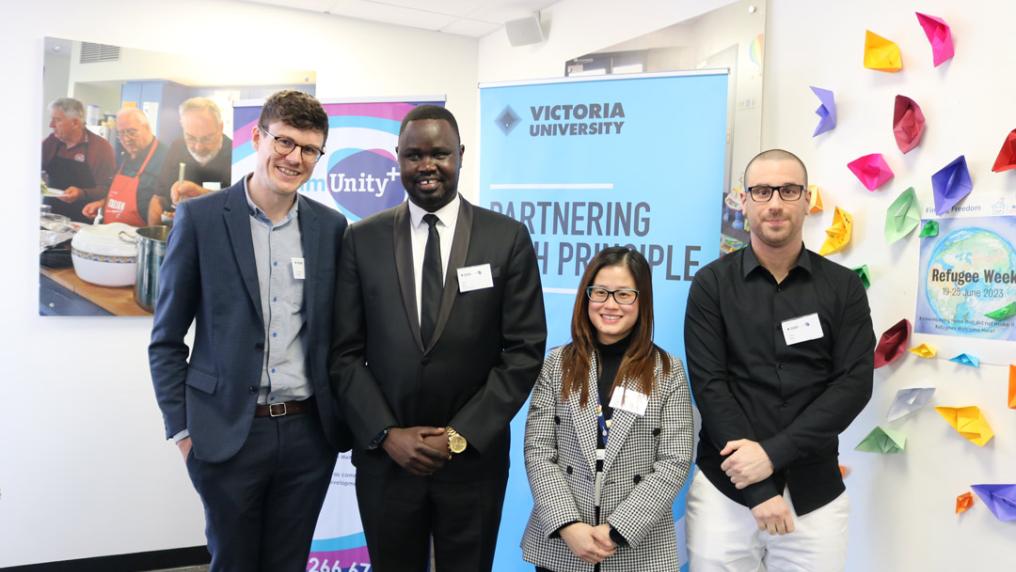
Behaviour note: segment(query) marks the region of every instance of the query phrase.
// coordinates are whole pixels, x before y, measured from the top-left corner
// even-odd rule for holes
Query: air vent
[[[116,46],[86,42],[82,42],[81,48],[80,63],[85,64],[89,63],[110,62],[118,61],[120,56],[120,47]]]

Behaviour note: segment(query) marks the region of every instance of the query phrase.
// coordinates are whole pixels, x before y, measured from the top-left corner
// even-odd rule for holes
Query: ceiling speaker
[[[511,46],[515,47],[540,43],[545,39],[538,14],[534,14],[525,18],[509,21],[505,23],[505,29]]]

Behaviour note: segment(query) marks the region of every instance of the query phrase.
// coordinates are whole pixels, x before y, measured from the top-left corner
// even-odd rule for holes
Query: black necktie
[[[428,233],[422,269],[421,306],[420,325],[422,342],[425,347],[429,345],[436,323],[443,290],[443,276],[439,233],[437,227],[438,217],[433,214],[426,214],[422,220],[428,224]]]

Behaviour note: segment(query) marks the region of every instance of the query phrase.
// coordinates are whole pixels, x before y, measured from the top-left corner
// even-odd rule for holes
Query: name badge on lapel
[[[457,268],[457,274],[459,286],[459,291],[462,293],[493,287],[491,268],[489,263],[479,265]]]
[[[294,280],[305,280],[305,263],[304,258],[300,257],[291,257],[291,264],[293,276]]]
[[[623,386],[619,386],[614,390],[609,404],[611,408],[624,410],[639,416],[644,416],[648,402],[648,396],[640,392]]]
[[[824,336],[819,317],[817,313],[813,313],[801,317],[785,320],[781,323],[785,341],[788,346],[803,342],[821,338]]]

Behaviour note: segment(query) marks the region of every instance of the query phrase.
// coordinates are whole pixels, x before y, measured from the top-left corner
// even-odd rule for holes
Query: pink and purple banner
[[[425,104],[444,105],[443,97],[430,97],[412,101],[390,100],[343,102],[322,102],[329,117],[329,132],[325,154],[317,165],[313,174],[301,189],[301,194],[341,211],[352,222],[398,204],[404,200],[405,192],[400,180],[395,151],[401,119],[415,106]],[[251,142],[251,135],[260,113],[261,102],[240,102],[234,108],[233,159],[233,180],[253,170],[254,152]]]

